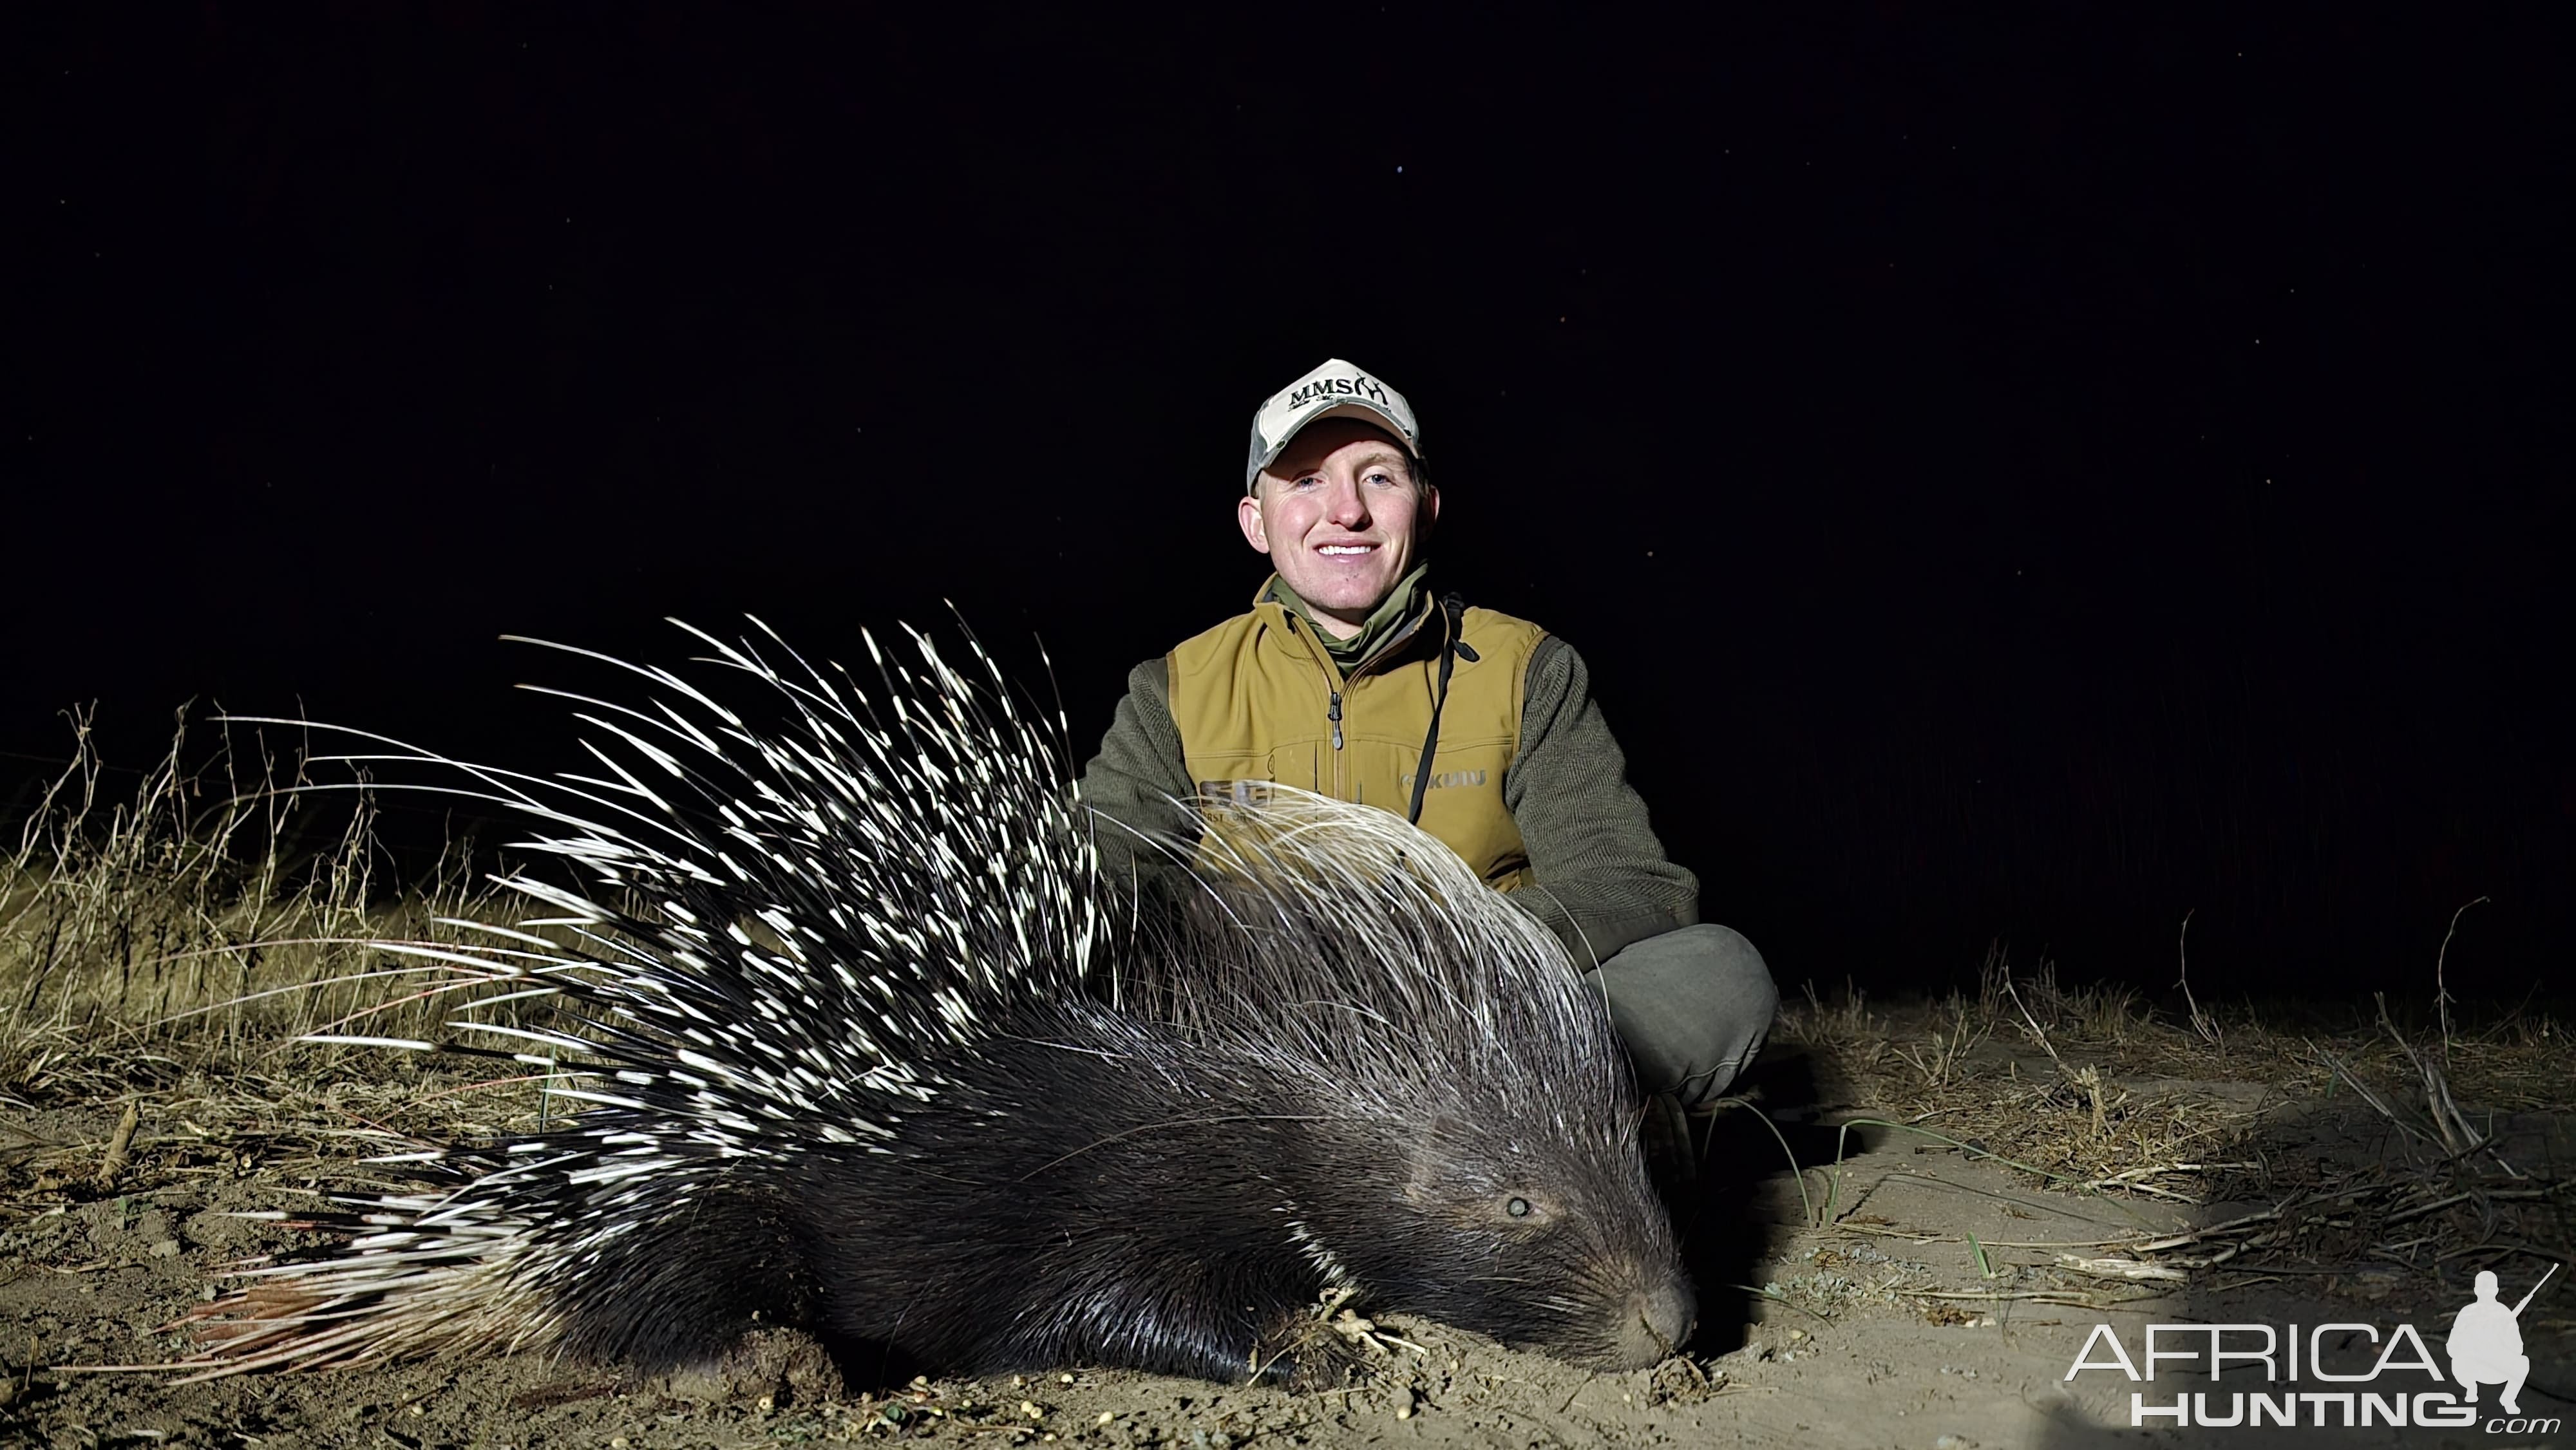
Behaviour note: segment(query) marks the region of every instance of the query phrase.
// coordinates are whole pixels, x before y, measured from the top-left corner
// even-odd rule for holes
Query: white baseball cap
[[[1258,476],[1305,426],[1326,418],[1351,417],[1388,430],[1417,458],[1422,455],[1418,425],[1409,403],[1397,392],[1351,362],[1333,358],[1267,399],[1256,412],[1252,428],[1246,478],[1247,494],[1256,490]]]

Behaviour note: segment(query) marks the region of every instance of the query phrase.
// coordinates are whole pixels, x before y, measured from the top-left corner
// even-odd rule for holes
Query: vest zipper
[[[1340,799],[1342,785],[1341,754],[1345,747],[1342,723],[1343,691],[1329,683],[1336,673],[1327,658],[1317,662],[1326,671],[1328,682],[1328,718],[1331,746],[1336,753],[1332,795]],[[1436,600],[1432,610],[1417,618],[1396,635],[1385,642],[1366,659],[1357,663],[1347,683],[1355,683],[1400,651],[1421,628],[1425,620],[1443,607]],[[1294,610],[1283,610],[1290,633],[1299,634],[1299,621]],[[1315,641],[1316,650],[1325,648],[1319,633]]]
[[[1418,618],[1403,630],[1385,642],[1367,658],[1356,663],[1345,685],[1355,684],[1400,650],[1422,626],[1423,620]],[[1342,691],[1328,684],[1329,703],[1328,718],[1331,725],[1331,744],[1336,753],[1344,749],[1342,728]],[[1336,792],[1338,796],[1340,782],[1339,759],[1337,754],[1336,771]],[[1322,642],[1319,636],[1316,647],[1322,648]],[[1331,668],[1327,665],[1329,681]]]

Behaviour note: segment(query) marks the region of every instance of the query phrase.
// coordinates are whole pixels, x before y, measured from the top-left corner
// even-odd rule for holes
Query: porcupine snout
[[[1626,1301],[1620,1336],[1609,1347],[1616,1370],[1649,1368],[1676,1353],[1696,1327],[1696,1297],[1686,1279],[1674,1278],[1632,1293]]]

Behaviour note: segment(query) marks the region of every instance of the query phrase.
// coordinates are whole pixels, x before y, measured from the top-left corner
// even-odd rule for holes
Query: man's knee
[[[1586,976],[1603,993],[1647,1093],[1674,1093],[1686,1107],[1702,1106],[1720,1096],[1763,1046],[1778,1006],[1778,992],[1758,951],[1741,934],[1715,924],[1701,924],[1632,943]]]

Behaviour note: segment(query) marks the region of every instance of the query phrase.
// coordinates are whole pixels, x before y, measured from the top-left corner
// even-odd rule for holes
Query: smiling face
[[[1302,430],[1258,479],[1255,493],[1238,501],[1239,524],[1250,546],[1270,556],[1281,578],[1315,613],[1318,625],[1339,638],[1349,639],[1419,561],[1421,546],[1438,511],[1437,491],[1417,483],[1404,450],[1389,434],[1354,419],[1322,419]]]

